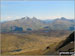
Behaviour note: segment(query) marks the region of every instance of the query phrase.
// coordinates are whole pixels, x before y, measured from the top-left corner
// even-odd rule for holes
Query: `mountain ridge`
[[[16,29],[16,31],[20,31],[18,30],[17,29],[21,28],[23,32],[24,31],[37,30],[39,30],[45,28],[46,29],[49,28],[51,30],[75,30],[73,28],[74,24],[73,20],[64,18],[64,17],[59,18],[61,19],[48,20],[42,20],[38,19],[35,17],[31,18],[26,16],[27,17],[22,17],[24,18],[14,20],[1,23],[1,32],[6,32],[13,31],[13,28],[15,30]],[[16,28],[16,27],[17,27],[18,28]],[[47,27],[47,28],[46,28],[46,27]]]

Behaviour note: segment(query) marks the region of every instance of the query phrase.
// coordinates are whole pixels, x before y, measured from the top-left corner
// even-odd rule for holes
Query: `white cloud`
[[[74,17],[66,16],[49,16],[45,17],[47,16],[40,17],[42,16],[36,18],[43,20],[50,19],[54,19],[64,17],[68,19],[74,19]]]
[[[75,19],[68,16],[35,16],[37,18],[43,20],[50,19],[54,19],[64,17],[68,19]],[[1,17],[1,21],[7,21],[19,19],[23,17],[26,17],[24,16],[7,16],[5,17]],[[31,18],[34,16],[31,17],[30,15],[30,19]]]
[[[21,17],[17,16],[7,16],[5,17],[1,17],[1,21],[8,21],[18,19]]]

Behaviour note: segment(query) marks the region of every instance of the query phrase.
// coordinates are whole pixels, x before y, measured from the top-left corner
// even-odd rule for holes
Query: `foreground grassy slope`
[[[27,35],[27,34],[10,34],[10,33],[9,34],[1,34],[1,51],[2,51],[2,54],[15,54],[16,55],[16,54],[25,54],[25,55],[31,55],[32,53],[33,55],[37,55],[37,54],[44,54],[45,52],[47,52],[46,47],[50,45],[50,48],[52,49],[55,48],[56,45],[58,44],[61,40],[65,39],[66,36],[64,36],[64,37],[62,36],[60,39],[59,37],[49,37],[49,36],[43,36],[43,35],[31,34],[29,35],[29,34]],[[55,44],[57,44],[55,45]]]
[[[74,53],[71,53],[72,52],[74,52],[74,32],[73,32],[68,36],[67,37],[67,38],[59,42],[56,46],[56,48],[52,48],[52,50],[49,50],[45,53],[46,55],[55,54],[59,54],[61,52],[70,52],[69,54],[67,53],[65,54],[69,55]],[[52,45],[48,46],[48,50],[49,49],[49,47]],[[53,45],[53,47],[54,47],[54,46]],[[53,52],[54,52],[54,53],[53,54]]]

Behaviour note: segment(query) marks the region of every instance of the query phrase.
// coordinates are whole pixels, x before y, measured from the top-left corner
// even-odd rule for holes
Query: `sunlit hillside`
[[[39,54],[43,54],[48,51],[47,50],[46,51],[47,45],[48,47],[49,45],[52,50],[55,49],[57,44],[61,41],[65,39],[69,34],[70,33],[66,33],[66,35],[58,36],[54,35],[56,36],[50,36],[44,35],[40,33],[41,34],[33,33],[29,34],[23,33],[17,33],[19,34],[15,33],[3,33],[5,34],[1,34],[1,50],[2,54],[24,54],[28,55],[31,54],[29,55],[33,54],[38,55]]]

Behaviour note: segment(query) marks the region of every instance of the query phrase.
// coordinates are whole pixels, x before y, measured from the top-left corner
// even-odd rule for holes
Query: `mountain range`
[[[38,19],[35,17],[32,18],[28,17],[23,17],[23,18],[10,21],[4,22],[1,23],[1,30],[0,28],[1,32],[12,32],[13,31],[14,32],[19,31],[17,32],[28,31],[39,30],[43,30],[41,29],[46,30],[72,30],[70,31],[74,30],[74,20],[72,19],[67,19],[63,17],[54,19],[55,20],[42,20]]]

